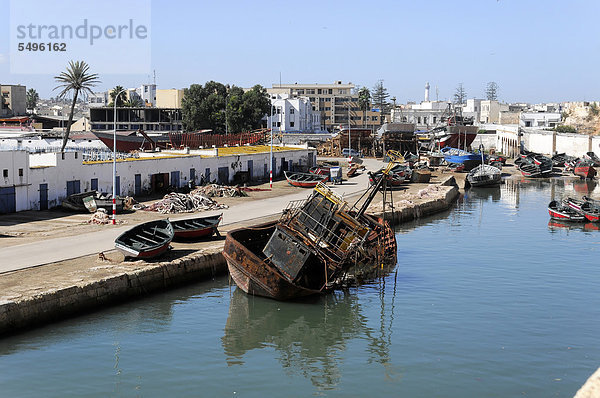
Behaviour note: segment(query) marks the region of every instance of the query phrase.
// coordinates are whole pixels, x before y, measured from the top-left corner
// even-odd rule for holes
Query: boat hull
[[[568,206],[562,206],[558,201],[552,201],[548,206],[548,211],[551,218],[555,220],[567,221],[576,222],[582,222],[586,220],[584,216]]]
[[[293,186],[297,187],[306,188],[315,188],[320,182],[324,182],[329,179],[329,175],[322,175],[310,173],[289,173],[284,170],[284,174],[288,183]]]
[[[578,166],[574,168],[573,172],[574,174],[584,178],[593,178],[596,174],[596,170],[591,166]]]
[[[144,259],[148,259],[156,257],[165,253],[169,248],[174,235],[173,228],[168,220],[157,220],[144,223],[133,227],[116,238],[115,243],[115,248],[123,254],[125,258]]]
[[[222,215],[218,215],[220,216],[205,217],[190,219],[171,221],[174,231],[174,240],[193,240],[207,238],[212,236],[218,233],[218,225],[222,219]]]
[[[247,247],[252,244],[258,247],[265,243],[275,230],[276,221],[249,228],[241,228],[228,233],[224,244],[223,254],[227,262],[230,275],[238,287],[248,294],[261,296],[278,300],[287,300],[322,293],[318,290],[306,289],[289,282],[279,272],[276,268],[270,265],[266,259],[260,257]],[[237,239],[242,239],[248,242],[242,242]]]

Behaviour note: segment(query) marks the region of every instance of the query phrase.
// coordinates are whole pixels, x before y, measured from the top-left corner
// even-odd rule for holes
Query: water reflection
[[[573,230],[582,230],[587,232],[596,231],[600,231],[600,224],[591,222],[581,223],[563,221],[555,220],[551,219],[548,223],[548,227],[550,231],[555,232],[555,231],[564,230],[568,231]]]
[[[299,372],[311,381],[315,387],[325,390],[333,389],[339,384],[341,376],[340,363],[344,358],[348,340],[364,335],[369,341],[369,350],[372,354],[371,361],[378,361],[384,364],[389,361],[389,337],[381,338],[381,334],[372,330],[368,327],[356,294],[344,291],[320,297],[314,303],[286,303],[248,295],[236,288],[232,293],[228,317],[222,342],[229,366],[241,365],[245,364],[244,357],[249,351],[266,347],[273,347],[279,354],[278,360],[287,373]]]
[[[472,198],[483,199],[487,201],[491,199],[491,201],[496,202],[501,199],[501,190],[500,185],[492,187],[472,187],[465,192],[465,196]]]
[[[596,180],[590,179],[578,179],[572,181],[572,186],[574,191],[583,196],[589,195],[596,189],[597,185]]]

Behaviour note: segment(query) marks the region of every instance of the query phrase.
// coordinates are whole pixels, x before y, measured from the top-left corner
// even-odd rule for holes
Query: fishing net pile
[[[144,208],[144,210],[151,211],[155,211],[163,214],[192,212],[199,211],[220,209],[227,208],[227,205],[220,204],[204,195],[197,189],[187,194],[179,193],[170,193],[164,196],[162,200],[156,202],[151,205]]]
[[[112,223],[112,218],[107,213],[105,209],[101,208],[94,212],[90,218],[87,222],[89,224],[94,224],[103,225],[107,224]],[[116,223],[121,224],[125,221],[118,219],[117,218]]]
[[[191,193],[199,193],[207,197],[243,197],[248,196],[246,193],[244,188],[228,186],[219,185],[215,184],[210,184],[198,187]]]

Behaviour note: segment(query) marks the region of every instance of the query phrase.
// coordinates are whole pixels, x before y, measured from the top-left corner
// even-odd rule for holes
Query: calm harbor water
[[[449,212],[402,226],[398,231],[398,264],[394,272],[367,285],[301,303],[283,303],[246,295],[228,284],[228,277],[192,285],[0,340],[0,397],[133,396],[157,397],[204,396],[210,397],[317,396],[492,397],[571,397],[600,363],[600,265],[600,230],[591,224],[574,227],[549,222],[546,206],[552,198],[587,195],[596,185],[569,181],[508,181],[501,188],[472,190]]]

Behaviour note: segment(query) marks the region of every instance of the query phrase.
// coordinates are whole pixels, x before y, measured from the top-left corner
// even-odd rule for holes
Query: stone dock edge
[[[92,281],[84,282],[60,289],[48,290],[27,298],[0,301],[0,335],[6,335],[58,321],[67,318],[124,302],[139,297],[226,274],[227,266],[220,248],[193,253],[172,261],[151,263],[141,268],[120,273]],[[427,198],[420,202],[395,206],[393,224],[405,222],[446,210],[450,208],[459,195],[458,187],[453,177],[450,177],[438,185],[438,195]]]

